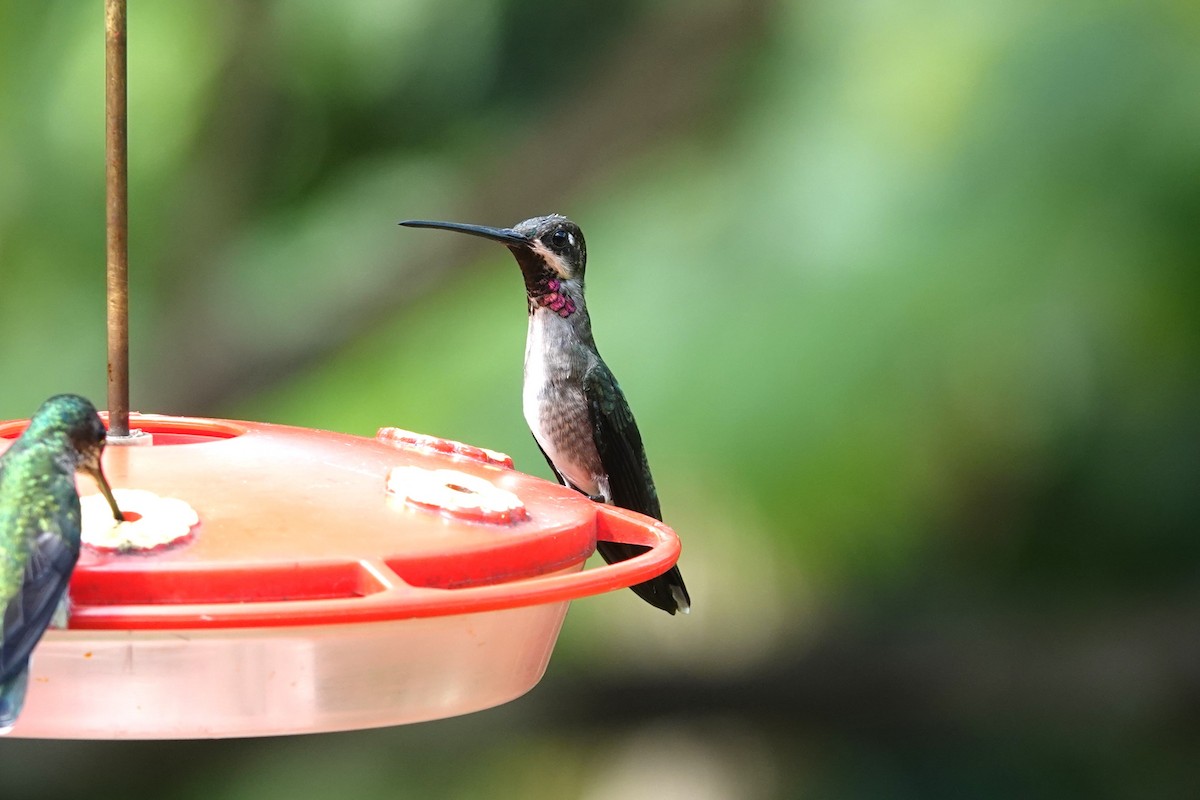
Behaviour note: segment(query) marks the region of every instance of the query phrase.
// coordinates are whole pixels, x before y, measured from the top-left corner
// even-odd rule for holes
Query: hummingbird
[[[79,395],[63,394],[49,398],[35,413],[23,434],[0,457],[0,607],[0,734],[11,729],[24,703],[30,654],[49,625],[64,626],[66,622],[68,583],[79,555],[81,537],[80,502],[75,483],[77,469],[94,477],[118,521],[124,520],[99,463],[106,439],[106,430],[92,403]]]
[[[408,220],[399,224],[410,227],[444,229],[486,238],[506,245],[521,268],[527,296],[528,328],[524,365],[523,414],[537,444],[559,482],[600,502],[625,508],[662,520],[662,513],[640,434],[628,403],[615,377],[598,352],[584,295],[586,244],[580,227],[565,216],[555,214],[528,219],[507,229],[452,222]],[[678,566],[631,589],[647,602],[669,613],[690,612],[690,599]],[[645,546],[597,541],[597,550],[609,564],[632,558],[647,550]]]

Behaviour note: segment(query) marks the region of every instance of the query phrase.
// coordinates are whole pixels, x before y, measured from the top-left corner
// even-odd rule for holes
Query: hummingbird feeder
[[[382,428],[374,438],[262,423],[130,413],[128,399],[125,99],[125,10],[123,0],[106,0],[109,361],[109,446],[104,468],[128,518],[129,538],[96,538],[86,519],[95,488],[86,478],[79,482],[85,517],[84,546],[70,583],[71,611],[66,630],[48,630],[33,653],[27,702],[10,736],[66,738],[199,738],[307,733],[393,725],[446,717],[491,707],[522,695],[542,678],[570,600],[635,585],[667,571],[680,555],[679,539],[655,519],[593,502],[577,492],[517,471],[504,454],[393,428]],[[598,539],[641,546],[646,552],[624,562],[584,569]],[[0,422],[0,453],[23,431],[27,421]]]

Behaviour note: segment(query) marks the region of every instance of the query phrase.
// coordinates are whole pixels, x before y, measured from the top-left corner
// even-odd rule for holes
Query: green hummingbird
[[[124,520],[100,465],[107,432],[91,401],[77,395],[65,394],[51,397],[34,414],[26,430],[0,457],[0,704],[0,733],[7,732],[14,724],[25,700],[30,654],[49,624],[63,625],[66,621],[68,583],[79,555],[81,538],[80,503],[74,479],[78,469],[94,477],[118,521]]]

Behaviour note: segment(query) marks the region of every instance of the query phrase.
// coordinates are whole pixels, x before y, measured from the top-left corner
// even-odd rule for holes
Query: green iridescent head
[[[116,519],[123,519],[101,467],[101,457],[106,441],[106,429],[93,404],[85,398],[74,394],[63,394],[54,396],[45,401],[34,414],[21,438],[42,441],[61,439],[69,444],[68,455],[73,457],[75,468],[93,477],[112,508]]]

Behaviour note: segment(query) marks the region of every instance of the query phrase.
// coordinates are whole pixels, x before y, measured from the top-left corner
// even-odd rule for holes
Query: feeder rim
[[[596,505],[597,540],[648,547],[647,551],[627,560],[570,573],[552,574],[494,584],[448,589],[414,586],[405,582],[382,559],[364,559],[358,563],[385,586],[383,590],[362,596],[344,598],[230,603],[139,605],[95,605],[73,608],[69,630],[156,630],[272,627],[361,623],[475,613],[568,601],[632,586],[660,575],[677,562],[681,549],[679,538],[669,527],[647,516],[613,506]]]

